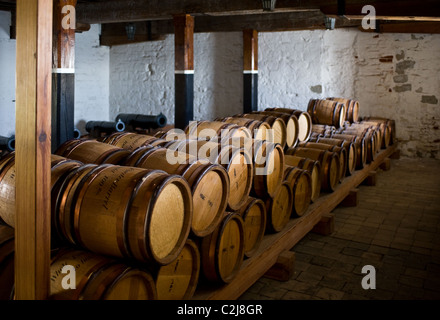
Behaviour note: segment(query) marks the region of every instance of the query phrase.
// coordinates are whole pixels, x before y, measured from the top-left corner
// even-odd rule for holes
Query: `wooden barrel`
[[[297,118],[298,122],[298,140],[302,142],[303,141],[307,141],[309,138],[311,133],[312,119],[309,113],[301,110],[296,109],[282,108],[266,108],[265,111],[273,111],[285,113],[292,115],[293,115]]]
[[[254,140],[252,143],[252,156],[254,168],[253,192],[259,197],[265,198],[267,196],[273,197],[278,190],[282,182],[284,174],[284,152],[280,145],[272,143],[268,141],[262,141]]]
[[[340,169],[339,157],[337,153],[325,150],[298,147],[296,148],[291,148],[286,151],[286,155],[294,155],[302,157],[309,158],[319,161],[321,165],[321,189],[325,191],[332,192],[334,191],[339,181],[339,167]]]
[[[268,115],[251,113],[246,113],[248,114],[244,114],[234,115],[237,117],[243,117],[256,120],[265,122],[270,125],[271,130],[268,136],[266,137],[268,141],[280,144],[283,149],[286,146],[287,132],[286,124],[283,119],[276,117]]]
[[[96,253],[118,257],[132,258],[141,261],[162,265],[172,262],[181,251],[190,231],[193,211],[191,192],[187,182],[181,177],[176,175],[169,175],[165,171],[107,165],[101,165],[89,170],[74,174],[71,181],[66,179],[65,184],[70,186],[61,197],[64,201],[59,204],[59,217],[64,218],[60,222],[62,228],[71,242]]]
[[[220,138],[220,141],[225,143],[231,140],[236,139],[243,138],[252,139],[252,134],[249,129],[245,127],[230,123],[226,123],[219,121],[200,121],[189,124],[184,131],[187,135],[189,139],[196,140],[210,140],[213,138]]]
[[[276,233],[282,231],[286,226],[292,214],[293,198],[292,189],[287,181],[283,181],[280,186],[280,187],[276,193],[273,197],[267,197],[266,202],[265,200],[266,206],[267,216],[266,231],[269,233]]]
[[[230,283],[236,276],[242,265],[244,258],[244,222],[238,213],[226,213],[222,221],[216,230],[210,235],[201,239],[201,249],[200,249],[202,265],[202,272],[205,279],[211,282],[226,283]]]
[[[307,170],[301,169],[297,167],[286,166],[284,179],[288,182],[288,184],[292,190],[293,201],[292,210],[292,217],[298,217],[303,216],[309,207],[311,202],[312,188],[311,174]]]
[[[135,163],[130,163],[129,165],[140,168],[162,170],[170,174],[175,174],[183,177],[188,183],[191,189],[193,208],[193,216],[191,226],[191,230],[196,236],[203,237],[214,231],[221,219],[228,203],[230,192],[230,182],[228,177],[228,173],[221,165],[211,163],[198,159],[194,156],[181,152],[163,148],[152,148],[145,151]]]
[[[367,159],[367,144],[366,139],[365,137],[361,137],[354,134],[348,134],[344,133],[340,134],[336,133],[329,136],[324,137],[327,138],[340,139],[351,142],[354,144],[356,152],[356,169],[362,169],[366,165]]]
[[[206,159],[212,163],[223,166],[229,177],[228,208],[233,211],[239,209],[246,201],[252,188],[253,176],[253,165],[251,155],[242,147],[236,147],[232,145],[212,141],[200,140],[186,140],[182,141],[174,141],[165,147],[173,150],[177,150],[196,156],[199,160]]]
[[[331,125],[317,124],[313,124],[312,127],[312,133],[317,133],[322,136],[333,134],[336,130],[336,128],[335,127]]]
[[[272,111],[255,111],[251,113],[253,114],[257,114],[268,115],[275,117],[280,118],[285,122],[286,126],[286,146],[289,147],[294,147],[298,143],[299,125],[297,117],[294,115],[280,112]]]
[[[384,129],[379,127],[381,126],[366,124],[368,123],[353,123],[349,125],[351,126],[346,126],[344,130],[349,131],[354,131],[359,132],[363,135],[370,134],[372,134],[374,138],[374,152],[377,153],[380,151],[382,144],[383,137],[383,133],[382,130]]]
[[[313,123],[331,125],[337,128],[343,127],[345,119],[346,113],[346,108],[344,104],[336,101],[327,100],[323,99],[310,99],[307,109],[308,112],[311,116]]]
[[[375,159],[377,151],[377,137],[374,132],[373,130],[367,129],[361,129],[349,128],[342,131],[340,132],[343,134],[349,134],[356,135],[361,138],[364,142],[366,147],[366,163],[371,163]]]
[[[384,123],[386,127],[385,139],[389,139],[389,141],[388,145],[392,145],[396,140],[396,134],[395,121],[390,119],[379,117],[374,117],[368,116],[370,117],[363,117],[361,121],[365,121],[379,123]]]
[[[186,243],[178,257],[172,263],[159,267],[153,274],[154,277],[158,300],[188,300],[192,298],[197,287],[198,283],[201,266],[201,262],[200,253],[198,248],[194,241],[187,239]]]
[[[314,202],[319,198],[321,189],[321,178],[320,174],[321,170],[321,166],[319,161],[308,158],[301,157],[289,155],[285,154],[285,162],[286,166],[298,167],[298,168],[306,170],[309,172],[311,179],[311,201]]]
[[[60,191],[62,185],[64,181],[70,173],[84,165],[81,162],[60,157],[56,156],[52,156],[51,171],[51,235],[51,239],[52,247],[60,246],[64,241],[63,237],[61,236],[61,232],[58,228],[56,209],[56,200]]]
[[[131,266],[117,260],[86,251],[75,249],[62,249],[52,259],[50,270],[50,295],[49,299],[56,300],[153,300],[157,299],[157,293],[153,278],[149,272],[143,269]],[[74,268],[75,272],[75,289],[67,289],[63,288],[63,279],[73,271],[62,272],[64,266],[70,266]]]
[[[0,224],[0,300],[8,300],[12,299],[12,294],[14,286],[14,255],[15,245],[14,238],[15,232],[13,228],[6,225]]]
[[[121,148],[97,141],[93,140],[78,139],[73,141],[68,141],[59,147],[55,153],[57,155],[71,159],[80,161],[84,163],[99,164],[119,164],[124,161],[126,157],[130,155],[130,151]]]
[[[112,145],[132,152],[137,149],[141,147],[148,146],[159,146],[169,142],[164,139],[158,138],[153,136],[128,132],[118,132],[120,133],[115,133],[106,138],[103,142]]]
[[[237,212],[242,218],[244,222],[244,246],[245,248],[244,253],[245,257],[249,258],[253,256],[260,246],[262,240],[264,236],[266,228],[266,210],[265,203],[260,198],[249,197],[247,201]]]
[[[347,162],[348,164],[347,154],[346,150],[342,147],[332,144],[328,144],[321,142],[314,142],[308,141],[310,142],[303,142],[298,145],[300,147],[310,148],[314,148],[322,150],[326,150],[334,152],[338,154],[339,158],[340,167],[339,170],[339,181],[342,181],[345,176],[345,174],[347,170]]]
[[[252,135],[253,140],[254,139],[261,140],[267,140],[268,134],[268,130],[271,129],[270,125],[267,123],[262,121],[246,118],[231,117],[228,117],[224,118],[220,118],[216,119],[216,121],[220,121],[228,123],[237,124],[235,125],[243,126],[249,129]]]
[[[354,143],[350,141],[347,140],[331,138],[318,137],[314,139],[310,139],[310,142],[325,143],[325,144],[334,145],[344,148],[346,150],[347,158],[347,163],[345,175],[350,175],[355,171],[356,167],[356,148]]]
[[[3,165],[0,171],[0,218],[8,225],[15,228],[15,173],[16,175],[15,166],[15,158],[13,153],[13,156],[7,160],[5,160]]]
[[[346,107],[346,115],[345,119],[351,123],[356,122],[358,121],[359,115],[359,103],[357,100],[344,98],[331,97],[326,99],[343,103]]]
[[[98,165],[86,164],[77,168],[76,168],[69,172],[65,178],[61,180],[56,194],[52,197],[52,201],[54,209],[52,209],[52,216],[53,226],[52,230],[58,234],[58,238],[64,240],[69,243],[75,243],[75,240],[73,236],[75,232],[73,226],[73,220],[74,216],[73,212],[73,208],[75,204],[74,199],[75,192],[82,178],[94,169],[98,167]]]
[[[363,120],[359,123],[372,126],[376,128],[381,132],[382,139],[381,140],[381,147],[382,149],[386,149],[390,144],[391,140],[391,125],[390,127],[387,121],[375,120]]]
[[[4,163],[0,165],[0,218],[7,224],[12,227],[15,227],[15,218],[16,200],[15,198],[16,180],[15,153],[11,153],[9,157],[4,159]],[[51,193],[54,197],[58,191],[58,183],[70,171],[82,165],[81,162],[68,159],[55,155],[51,155]]]

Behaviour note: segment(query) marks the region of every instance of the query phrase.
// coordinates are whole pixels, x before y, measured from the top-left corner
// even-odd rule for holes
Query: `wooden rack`
[[[344,179],[334,192],[321,195],[316,202],[311,205],[305,215],[299,218],[291,219],[283,231],[278,233],[265,235],[261,244],[255,255],[244,261],[241,269],[233,281],[228,284],[215,288],[198,288],[193,298],[196,300],[234,300],[238,298],[247,290],[273,266],[282,252],[292,249],[307,233],[311,231],[324,215],[328,214],[334,209],[349,195],[350,191],[358,186],[366,179],[391,156],[397,151],[397,145],[396,143],[377,154],[375,160],[360,170],[354,172],[354,174]]]

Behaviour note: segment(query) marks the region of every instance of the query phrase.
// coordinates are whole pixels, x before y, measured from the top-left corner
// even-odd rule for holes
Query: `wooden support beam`
[[[56,0],[54,3],[53,44],[53,72],[52,83],[53,87],[52,98],[52,152],[55,152],[58,147],[63,143],[74,138],[74,109],[75,65],[75,29],[76,25],[75,16],[75,12],[76,0]]]
[[[175,128],[184,129],[194,117],[194,33],[194,17],[187,15],[174,16],[175,32]]]
[[[389,158],[392,159],[396,160],[399,159],[400,159],[400,149],[398,149],[393,153],[391,154]]]
[[[234,15],[239,14],[243,15],[264,14],[261,1],[251,0],[213,0],[201,2],[196,0],[184,0],[176,1],[170,0],[154,1],[132,0],[128,3],[124,0],[114,0],[110,1],[79,3],[78,8],[78,21],[88,23],[110,23],[134,21],[170,19],[175,15],[190,14],[194,16],[201,15]],[[422,5],[415,1],[406,0],[402,1],[394,0],[346,0],[343,9],[343,14],[339,14],[341,1],[335,0],[328,1],[322,0],[301,1],[297,0],[277,0],[274,12],[289,12],[313,9],[320,9],[324,14],[345,15],[362,15],[362,8],[366,5],[374,5],[377,16],[413,16],[440,17],[440,6],[438,0],[425,0]]]
[[[243,113],[248,113],[258,110],[258,33],[256,30],[248,29],[243,31]]]
[[[380,165],[379,168],[383,170],[384,171],[389,171],[391,168],[391,162],[390,158],[386,158]]]
[[[15,299],[22,300],[45,299],[49,296],[50,252],[50,223],[51,219],[50,192],[51,171],[50,164],[51,150],[50,145],[51,95],[52,39],[52,16],[53,0],[43,0],[33,1],[17,0],[16,84],[16,153],[15,157],[16,173],[16,213],[15,236]]]
[[[356,188],[351,190],[350,191],[349,193],[340,204],[340,206],[345,207],[355,207],[358,205],[359,201],[359,196],[358,198],[359,191],[360,190]]]
[[[130,40],[127,35],[126,28],[126,23],[103,24],[101,28],[100,45],[108,46],[121,45],[144,42],[163,40],[165,39],[165,36],[161,34],[153,33],[152,28],[152,21],[141,21],[139,22],[134,22],[135,32],[134,39]],[[169,33],[174,33],[174,29],[173,20],[165,21],[166,22]]]
[[[289,281],[294,274],[294,270],[295,260],[296,259],[294,251],[285,250],[278,256],[277,260],[273,266],[264,274],[264,277],[280,281]]]
[[[312,29],[324,29],[324,14],[318,10],[306,10],[308,11],[285,12],[277,12],[260,14],[244,15],[218,16],[194,16],[194,33],[220,32],[241,32],[248,29],[263,32],[286,31]],[[153,39],[165,34],[174,34],[174,22],[171,18],[167,20],[159,20],[141,21],[133,22],[136,27],[136,33],[134,41],[148,41],[148,30],[150,25]],[[107,23],[102,25],[101,36],[101,43],[108,37],[126,37],[125,28],[126,23]],[[356,27],[362,24],[360,20],[349,20],[343,17],[336,17],[336,27],[347,27],[351,26]]]
[[[333,233],[334,229],[334,214],[329,213],[327,214],[323,214],[320,221],[316,224],[312,230],[312,232],[322,235],[329,235]]]
[[[370,186],[375,186],[377,181],[377,171],[370,171],[368,175],[362,183],[363,185]]]

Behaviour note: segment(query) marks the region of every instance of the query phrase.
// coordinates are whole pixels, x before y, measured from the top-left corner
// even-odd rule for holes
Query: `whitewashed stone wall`
[[[100,25],[92,25],[90,31],[76,34],[75,55],[75,125],[85,134],[84,126],[86,122],[90,120],[109,120],[109,48],[99,46],[99,41]],[[15,133],[15,90],[16,40],[10,40],[9,29],[11,22],[10,12],[0,11],[0,135],[5,136],[9,136]]]
[[[0,136],[6,136],[8,137],[15,133],[15,70],[16,60],[15,55],[16,47],[15,40],[10,40],[10,33],[11,16],[9,12],[0,11]]]
[[[259,109],[270,107],[289,107],[306,110],[309,99],[339,96],[360,100],[360,116],[379,116],[395,119],[402,155],[440,158],[440,35],[418,34],[386,34],[364,33],[354,29],[339,29],[331,31],[325,30],[267,33],[259,33]],[[116,47],[111,48],[110,75],[110,114],[113,118],[118,112],[135,112],[150,114],[164,113],[171,124],[174,120],[174,39],[172,35],[164,41]],[[195,34],[195,82],[194,99],[196,120],[210,119],[242,112],[242,33]]]
[[[174,35],[169,35],[162,41],[112,47],[110,55],[110,114],[113,119],[120,113],[140,113],[154,115],[162,112],[167,118],[169,123],[174,123]],[[242,105],[242,90],[243,86],[242,73],[242,33],[214,33],[212,34],[196,34],[194,46],[194,116],[195,120],[210,119],[240,112]]]
[[[259,33],[259,109],[270,107],[288,107],[306,110],[308,99],[335,96],[349,97],[359,100],[361,116],[380,116],[395,119],[402,154],[407,156],[440,158],[440,35],[422,34],[387,34],[363,33],[356,29],[339,29],[331,31],[325,30],[267,33]],[[164,113],[170,123],[174,123],[174,38],[171,34],[161,41],[108,48],[99,46],[99,25],[93,25],[90,31],[76,35],[75,123],[84,133],[84,124],[90,120],[113,120],[119,112],[153,114]],[[242,92],[243,88],[242,69],[242,34],[238,32],[227,33],[195,34],[194,52],[195,56],[194,96],[195,120],[210,119],[242,112]],[[9,40],[10,13],[0,12],[0,135],[11,135],[15,129],[15,40]]]
[[[85,133],[85,122],[94,120],[105,121],[110,120],[109,115],[109,93],[110,77],[109,73],[110,55],[110,47],[99,46],[100,25],[91,25],[91,29],[87,32],[77,33],[75,37],[75,124],[79,130]]]

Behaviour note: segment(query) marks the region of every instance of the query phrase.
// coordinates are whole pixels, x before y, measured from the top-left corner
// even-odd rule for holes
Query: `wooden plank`
[[[378,153],[374,161],[361,170],[356,171],[350,177],[346,177],[340,185],[338,185],[333,193],[325,194],[318,198],[317,201],[310,206],[308,212],[300,218],[290,220],[285,229],[278,233],[265,235],[259,249],[254,256],[244,261],[242,267],[233,281],[229,284],[214,288],[208,288],[204,287],[198,288],[193,298],[196,300],[231,300],[238,298],[251,286],[271,268],[279,255],[284,251],[292,248],[320,221],[322,216],[329,213],[334,210],[343,199],[367,177],[370,171],[376,170],[383,160],[393,153],[397,148],[397,143]]]
[[[182,0],[178,1],[168,0],[155,1],[133,0],[128,2],[124,0],[111,0],[113,1],[78,3],[78,18],[80,22],[89,23],[110,23],[148,20],[171,19],[173,15],[181,14],[202,15],[234,15],[238,14],[247,15],[263,13],[261,1],[251,0],[213,0],[201,2],[197,0]],[[377,0],[346,0],[343,15],[361,15],[363,6],[368,5],[374,5],[377,16],[425,16],[429,17],[440,16],[440,6],[438,0],[427,0],[422,4],[412,0],[399,1],[395,0],[387,0],[383,1]],[[308,1],[292,0],[277,0],[274,12],[287,12],[300,11],[308,9],[319,9],[325,14],[339,14],[338,5],[340,1],[312,0]]]
[[[27,1],[17,0],[17,23],[16,76],[17,80],[16,93],[16,205],[15,252],[15,294],[17,300],[45,299],[49,293],[50,251],[50,160],[51,150],[50,145],[52,44],[52,0]]]

